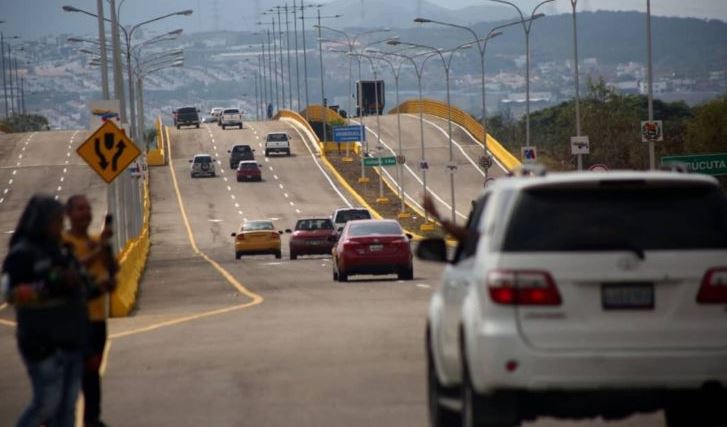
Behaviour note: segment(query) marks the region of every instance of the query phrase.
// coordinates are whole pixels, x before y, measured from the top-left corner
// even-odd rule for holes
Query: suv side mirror
[[[237,234],[238,233],[232,232],[231,235],[233,237],[235,237]]]
[[[447,263],[447,251],[446,242],[441,238],[427,238],[420,241],[416,250],[416,254],[418,258],[427,261],[431,261],[443,263]]]
[[[193,163],[193,160],[189,160],[189,163]]]

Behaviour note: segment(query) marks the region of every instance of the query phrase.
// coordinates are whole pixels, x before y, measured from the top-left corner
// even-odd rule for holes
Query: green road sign
[[[387,157],[372,157],[364,159],[364,166],[395,166],[397,164],[397,160],[395,156],[389,156]],[[381,161],[381,165],[379,163],[379,158]]]
[[[727,153],[717,153],[715,154],[691,155],[662,157],[661,161],[662,165],[667,165],[676,163],[688,165],[690,172],[700,173],[714,176],[727,175]]]

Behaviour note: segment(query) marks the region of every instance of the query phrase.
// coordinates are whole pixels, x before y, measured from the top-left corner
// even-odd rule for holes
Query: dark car
[[[392,274],[397,274],[400,280],[413,280],[413,258],[410,243],[411,236],[404,233],[399,223],[394,220],[380,219],[382,220],[357,220],[347,222],[336,245],[332,250],[333,260],[333,279],[343,282],[347,281],[350,275],[359,274],[371,274],[375,275]]]
[[[234,145],[231,150],[227,150],[230,155],[230,168],[233,169],[237,167],[240,161],[247,160],[254,160],[254,150],[248,145]]]
[[[236,170],[236,177],[238,182],[246,180],[262,181],[260,165],[255,161],[253,160],[246,160],[244,161],[240,161]]]
[[[331,251],[336,241],[336,232],[330,219],[325,217],[318,218],[309,218],[299,219],[296,224],[289,242],[290,259],[295,260],[299,255],[324,254],[331,254]]]
[[[180,107],[173,111],[174,126],[179,129],[183,126],[194,126],[198,129],[200,127],[199,110],[195,107]]]

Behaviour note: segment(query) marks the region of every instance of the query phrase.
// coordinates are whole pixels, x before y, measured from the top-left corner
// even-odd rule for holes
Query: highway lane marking
[[[285,193],[283,194],[285,198],[289,198],[289,194],[287,193]]]
[[[299,209],[295,209],[295,212],[298,214],[302,213],[301,212],[301,210]]]
[[[273,176],[275,180],[278,180],[279,179],[278,175],[276,175],[274,174]]]
[[[226,183],[228,180],[228,178],[227,177],[223,177],[223,179]]]
[[[417,287],[426,289],[430,289],[432,287],[429,285],[420,283],[416,285]]]
[[[151,331],[200,319],[243,309],[258,305],[264,301],[263,297],[249,290],[232,275],[218,263],[201,250],[197,245],[192,228],[187,215],[172,160],[169,160],[168,166],[171,173],[172,181],[183,222],[192,250],[210,264],[233,287],[241,294],[251,299],[249,302],[190,315],[126,331],[116,333],[109,335],[109,339],[114,339]],[[170,159],[173,159],[170,142],[167,146]],[[167,128],[167,141],[169,141],[169,133]]]
[[[223,220],[221,219],[210,219],[208,220],[209,222],[218,223],[223,222]]]
[[[231,199],[235,200],[236,198],[234,194],[232,196],[231,194]]]
[[[295,203],[292,201],[289,202],[290,206],[295,206]]]
[[[231,186],[228,185],[227,188],[228,191],[231,191]]]
[[[8,185],[12,185],[13,181],[13,179],[11,179],[8,181]]]
[[[284,185],[283,184],[279,184],[279,187],[281,190],[284,189]]]

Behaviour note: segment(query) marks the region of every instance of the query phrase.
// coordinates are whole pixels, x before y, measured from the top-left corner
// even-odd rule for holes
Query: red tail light
[[[244,234],[239,234],[236,236],[236,240],[239,241],[244,241],[245,239],[245,238]]]
[[[271,233],[271,238],[274,240],[279,240],[280,238],[280,237],[279,233],[275,232],[276,233]]]
[[[727,268],[723,267],[718,268],[712,268],[705,273],[697,298],[697,302],[701,304],[727,304]]]
[[[561,298],[554,281],[549,273],[544,271],[516,270],[496,270],[489,273],[487,277],[487,283],[490,297],[495,303],[505,305],[561,305]]]

